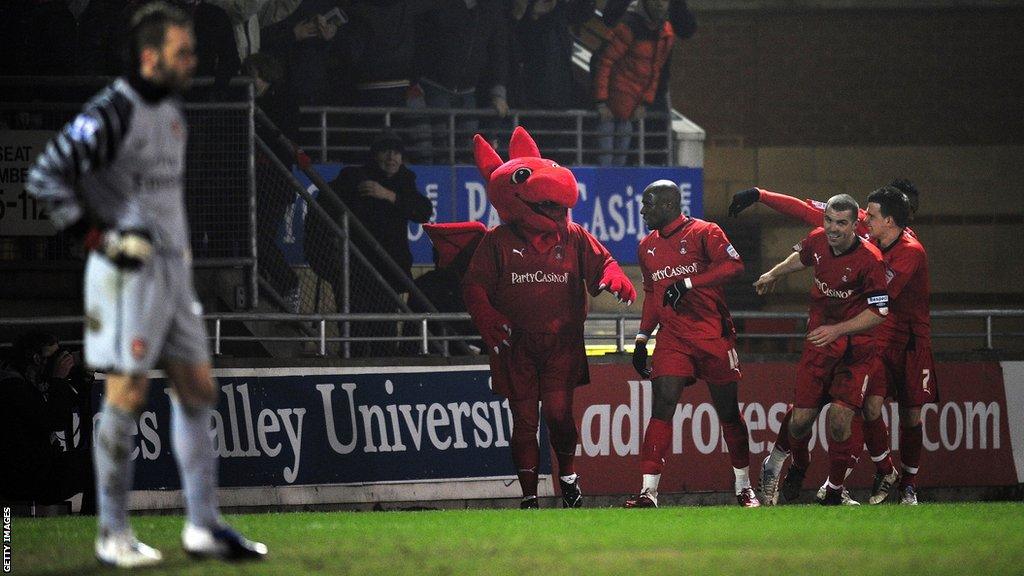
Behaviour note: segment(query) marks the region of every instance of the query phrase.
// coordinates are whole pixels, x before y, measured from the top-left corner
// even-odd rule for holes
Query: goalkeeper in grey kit
[[[130,20],[129,73],[106,87],[51,141],[30,170],[26,189],[46,204],[55,227],[80,232],[90,250],[85,271],[85,356],[87,365],[107,373],[104,401],[94,449],[99,521],[95,552],[102,563],[129,568],[159,563],[162,554],[137,540],[129,526],[127,508],[133,477],[132,442],[136,419],[145,406],[148,388],[147,372],[160,361],[175,391],[171,396],[171,446],[178,465],[187,516],[181,542],[188,555],[232,560],[264,557],[267,546],[244,538],[222,521],[217,504],[217,461],[209,431],[217,396],[201,313],[193,285],[183,187],[187,128],[177,95],[189,86],[196,64],[192,24],[187,14],[159,1],[142,7]]]

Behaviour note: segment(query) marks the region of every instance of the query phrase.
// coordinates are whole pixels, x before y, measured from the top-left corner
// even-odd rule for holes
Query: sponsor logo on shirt
[[[740,260],[740,256],[738,252],[731,243],[729,244],[726,249],[727,254],[732,258],[736,260]]]
[[[512,249],[512,251],[513,253],[519,255],[517,256],[523,257],[524,256],[523,251],[523,249]]]
[[[837,290],[829,287],[827,283],[821,281],[815,277],[814,281],[821,293],[830,298],[845,299],[849,298],[853,294],[854,290]]]
[[[668,278],[687,275],[692,275],[698,273],[699,263],[696,262],[690,265],[681,265],[673,267],[667,266],[661,269],[653,271],[651,275],[652,282],[656,282]]]
[[[889,299],[887,293],[886,294],[873,296],[868,297],[867,301],[869,305],[875,305],[880,307],[888,304]]]
[[[647,253],[653,256],[655,255],[655,253],[656,247],[652,247],[647,249]]]
[[[815,263],[819,265],[821,257],[818,253],[814,252],[813,255],[815,259]]]
[[[521,273],[511,272],[511,284],[536,283],[568,283],[569,272],[559,273],[550,273],[539,270],[534,272]]]

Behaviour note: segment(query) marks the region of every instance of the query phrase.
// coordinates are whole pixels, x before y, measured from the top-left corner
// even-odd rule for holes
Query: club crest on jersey
[[[173,120],[170,126],[171,131],[176,138],[180,139],[184,139],[184,128],[182,123],[178,120]]]
[[[849,282],[848,275],[852,274],[852,270],[849,266],[844,268],[844,273],[842,277],[842,281],[845,282]]]
[[[682,254],[686,254],[687,250],[686,245],[687,241],[686,239],[682,239],[681,241],[680,239],[680,246],[679,253]]]
[[[889,267],[886,267],[885,277],[886,279],[886,284],[892,283],[890,282],[895,278],[895,273],[893,269]]]
[[[554,257],[559,260],[563,259],[564,255],[564,250],[562,245],[556,245],[554,249]]]
[[[132,340],[130,348],[132,357],[137,360],[141,360],[145,356],[148,346],[146,341],[140,337],[136,337]]]

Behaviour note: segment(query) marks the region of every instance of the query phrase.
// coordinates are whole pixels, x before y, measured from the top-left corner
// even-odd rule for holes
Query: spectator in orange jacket
[[[632,138],[632,121],[643,119],[647,108],[654,100],[662,70],[670,54],[674,41],[672,25],[668,22],[669,0],[633,0],[621,21],[611,30],[611,36],[593,56],[592,65],[594,97],[600,119],[598,127],[601,165],[625,165]]]

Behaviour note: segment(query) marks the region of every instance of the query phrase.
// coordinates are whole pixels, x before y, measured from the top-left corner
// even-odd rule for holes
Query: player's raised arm
[[[808,268],[801,260],[799,252],[793,252],[784,260],[775,265],[774,267],[760,276],[758,280],[754,282],[753,286],[755,287],[757,294],[762,295],[769,293],[773,290],[776,283],[780,278],[789,274]]]

